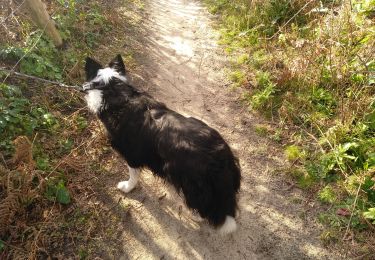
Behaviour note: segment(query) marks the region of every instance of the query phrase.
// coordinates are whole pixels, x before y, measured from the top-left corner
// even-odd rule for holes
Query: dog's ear
[[[102,65],[93,59],[87,56],[85,65],[86,79],[87,81],[91,80],[97,76],[97,74],[98,70],[103,68]]]
[[[125,75],[126,75],[126,69],[122,58],[120,54],[119,54],[109,63],[109,67],[113,69],[120,74]]]

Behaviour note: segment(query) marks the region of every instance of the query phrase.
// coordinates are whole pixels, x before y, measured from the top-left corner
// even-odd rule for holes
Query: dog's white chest
[[[103,103],[103,94],[101,90],[93,89],[94,90],[89,90],[87,95],[85,97],[89,110],[93,112],[93,113],[97,113],[102,109]]]

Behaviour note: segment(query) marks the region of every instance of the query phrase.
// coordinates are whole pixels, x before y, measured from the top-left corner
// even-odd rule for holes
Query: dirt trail
[[[279,176],[277,170],[284,162],[282,154],[270,141],[255,134],[254,125],[260,122],[256,117],[249,114],[239,103],[235,94],[227,89],[228,84],[224,76],[226,58],[221,49],[216,43],[218,35],[212,29],[212,18],[199,2],[179,0],[161,0],[159,1],[147,1],[142,11],[142,20],[139,14],[126,10],[126,6],[118,7],[118,12],[123,12],[139,21],[134,29],[129,27],[124,33],[126,38],[112,44],[123,47],[118,52],[134,49],[134,56],[139,64],[138,69],[132,72],[135,84],[172,108],[183,114],[194,116],[203,120],[218,130],[229,143],[240,159],[243,179],[239,199],[240,210],[238,219],[239,229],[235,234],[223,238],[210,228],[206,223],[186,209],[181,198],[168,186],[148,172],[143,172],[139,186],[129,194],[122,194],[114,189],[116,182],[127,178],[123,171],[124,165],[118,166],[117,174],[106,186],[114,202],[122,197],[124,203],[130,207],[128,215],[118,228],[123,236],[117,241],[123,244],[123,253],[117,256],[122,259],[333,259],[340,258],[322,247],[319,238],[319,227],[313,222],[316,205],[304,198],[299,190],[293,188]]]

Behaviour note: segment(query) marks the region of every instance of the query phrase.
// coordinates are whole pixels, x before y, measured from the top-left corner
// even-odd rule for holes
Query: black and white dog
[[[230,233],[236,229],[235,217],[237,206],[236,196],[239,190],[241,176],[238,160],[233,154],[230,148],[217,131],[211,128],[201,121],[191,117],[185,117],[167,108],[164,104],[157,101],[148,95],[140,92],[127,83],[125,67],[121,56],[117,55],[110,63],[108,67],[104,68],[97,62],[87,57],[85,66],[87,82],[83,86],[83,90],[86,94],[85,98],[89,109],[96,114],[106,127],[112,147],[126,160],[129,167],[130,180],[119,182],[117,187],[124,192],[130,192],[138,183],[141,167],[147,167],[156,175],[171,183],[177,191],[183,193],[187,206],[196,211],[212,225],[219,228],[220,233]]]

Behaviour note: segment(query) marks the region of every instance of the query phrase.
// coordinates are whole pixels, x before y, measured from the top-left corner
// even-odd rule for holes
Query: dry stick
[[[343,237],[343,241],[344,240],[349,230],[351,221],[354,214],[354,212],[356,205],[359,194],[359,193],[362,183],[360,183],[360,184],[357,191],[354,203],[353,202],[353,206],[350,218],[346,229],[345,233]]]
[[[177,86],[174,81],[173,83],[171,80],[167,79],[166,79],[172,86],[180,92],[183,93],[183,91],[179,88]]]
[[[279,32],[281,32],[282,29],[290,22],[302,11],[311,3],[316,0],[311,0],[308,2],[299,10],[282,26],[279,29],[275,34],[268,38],[264,38],[267,40],[273,39]]]
[[[308,135],[317,143],[319,147],[321,152],[324,153],[325,153],[325,151],[322,146],[319,142],[319,141],[313,134],[309,132],[305,129],[301,128],[303,127],[297,127],[306,133]]]
[[[21,251],[21,252],[25,253],[27,252],[23,249],[19,247],[13,245],[7,242],[2,240],[2,244],[3,243],[8,247],[16,249]],[[2,259],[4,258],[0,258],[1,259]]]
[[[204,58],[205,58],[205,54],[203,52],[203,56],[202,54],[200,61],[199,66],[198,78],[200,78],[201,70],[202,63]]]
[[[38,232],[33,241],[33,247],[31,251],[30,253],[29,251],[29,256],[28,254],[29,259],[33,259],[33,255],[34,256],[36,255],[36,251],[41,248],[37,245],[39,237],[42,231],[42,228],[44,227],[41,227]]]
[[[364,254],[363,254],[359,256],[352,258],[352,260],[362,259],[366,259],[364,257],[372,253],[366,253]]]
[[[0,153],[0,155],[1,159],[4,164],[5,167],[8,168],[7,163],[2,153]]]
[[[8,73],[8,77],[13,74],[19,76],[35,80],[41,81],[43,82],[52,84],[57,85],[61,87],[70,88],[78,90],[81,90],[82,88],[78,86],[74,85],[69,85],[59,82],[45,79],[30,75],[22,73],[16,72],[12,69],[13,70],[10,70],[3,68],[0,67],[0,71],[3,71]],[[7,78],[4,78],[6,79],[2,82],[4,83]]]

